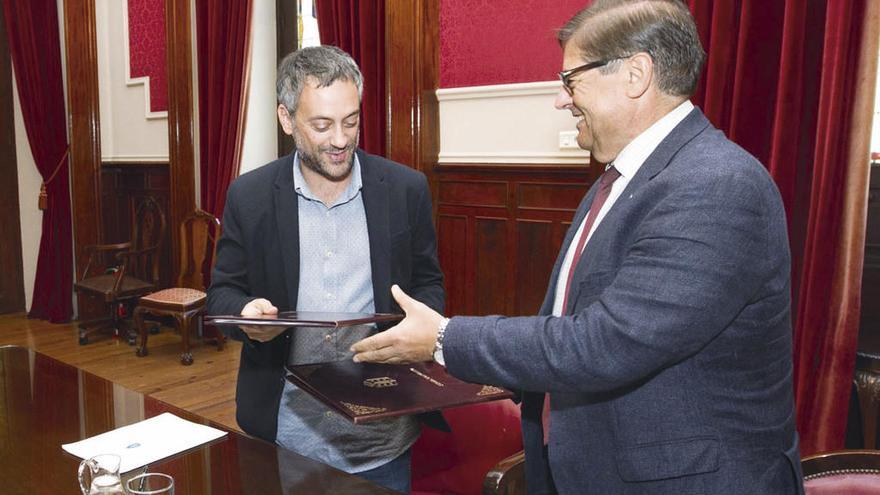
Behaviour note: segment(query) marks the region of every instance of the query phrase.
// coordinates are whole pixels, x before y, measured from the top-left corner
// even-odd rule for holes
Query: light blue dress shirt
[[[309,189],[300,170],[300,159],[296,155],[293,167],[294,186],[298,197],[300,265],[297,311],[375,312],[370,258],[369,237],[362,195],[361,166],[355,155],[349,186],[331,206],[325,206]],[[379,467],[404,453],[417,439],[421,428],[413,416],[356,425],[328,408],[289,382],[286,382],[279,408],[277,437],[276,442],[283,447],[348,472],[355,473]],[[373,332],[372,324],[335,330],[320,328],[299,328],[292,334],[289,364],[303,364],[351,359],[349,346]]]

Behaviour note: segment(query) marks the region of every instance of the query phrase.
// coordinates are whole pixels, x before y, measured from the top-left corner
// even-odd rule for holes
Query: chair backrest
[[[880,451],[874,450],[846,450],[819,454],[807,457],[802,460],[802,467],[804,476],[805,494],[810,495],[834,495],[838,494],[857,495],[880,494]]]
[[[135,215],[135,220],[132,231],[131,252],[136,254],[129,257],[126,269],[127,274],[145,281],[150,281],[156,285],[159,280],[159,259],[161,247],[165,234],[166,226],[165,215],[157,201],[152,197],[147,197],[138,205]]]
[[[210,273],[216,253],[216,244],[222,233],[219,220],[211,214],[199,209],[197,209],[184,219],[180,226],[180,259],[177,286],[190,288],[204,291],[207,284],[207,277]]]

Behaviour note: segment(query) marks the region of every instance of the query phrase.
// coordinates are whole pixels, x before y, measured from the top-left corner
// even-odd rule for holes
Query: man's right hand
[[[241,325],[241,330],[247,334],[250,339],[260,342],[266,342],[273,339],[283,332],[286,328],[282,326],[269,326]],[[250,317],[255,317],[265,315],[277,315],[278,309],[269,301],[263,298],[259,298],[251,301],[242,309],[241,316]]]

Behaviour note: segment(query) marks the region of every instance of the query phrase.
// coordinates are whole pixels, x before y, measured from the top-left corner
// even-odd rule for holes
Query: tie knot
[[[605,188],[609,188],[617,178],[621,175],[614,166],[610,166],[603,174],[600,179],[600,187]]]

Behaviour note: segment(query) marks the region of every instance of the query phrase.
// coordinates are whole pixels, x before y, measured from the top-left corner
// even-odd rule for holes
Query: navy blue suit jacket
[[[698,109],[694,109],[647,159],[594,232],[577,267],[569,294],[569,313],[559,318],[550,316],[561,261],[597,190],[593,186],[579,207],[555,265],[540,317],[452,318],[445,335],[444,354],[449,371],[462,379],[523,390],[522,414],[528,493],[559,493],[582,494],[791,494],[803,492],[793,403],[790,304],[790,258],[785,216],[780,194],[763,166],[711,125]],[[545,391],[551,396],[550,442],[544,450],[540,414]]]
[[[298,201],[293,182],[293,154],[238,177],[229,187],[223,218],[223,234],[218,245],[211,286],[208,291],[207,312],[214,315],[239,314],[246,304],[255,298],[266,298],[282,311],[295,310],[297,306],[299,267]],[[401,312],[389,290],[394,283],[435,310],[443,311],[445,299],[442,275],[436,253],[436,237],[433,225],[430,192],[424,174],[396,163],[358,150],[363,185],[362,193],[368,230],[375,308],[377,312]],[[249,340],[239,329],[229,332],[232,338],[243,341],[236,396],[238,425],[249,434],[271,441],[276,440],[277,418],[290,342],[288,332],[266,343]],[[447,428],[439,414],[427,419],[432,426]]]

